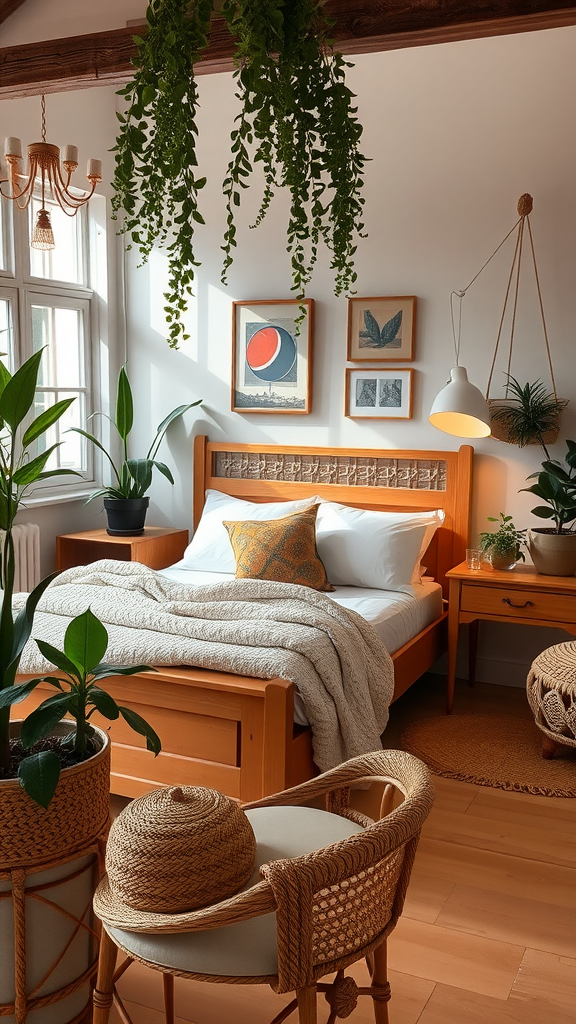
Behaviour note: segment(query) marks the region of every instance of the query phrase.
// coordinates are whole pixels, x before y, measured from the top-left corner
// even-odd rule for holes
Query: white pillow
[[[182,567],[210,572],[235,573],[236,563],[228,533],[223,524],[223,520],[242,521],[251,520],[266,521],[276,519],[307,508],[320,500],[315,496],[294,501],[255,503],[233,497],[217,490],[209,489],[206,493],[206,499],[201,518],[192,540],[183,554]]]
[[[317,515],[316,536],[318,553],[325,567],[328,578],[332,584],[408,592],[413,579],[419,580],[418,564],[436,529],[444,519],[443,511],[404,513],[364,510],[321,500]]]
[[[435,517],[426,528],[418,558],[415,566],[411,583],[419,583],[426,572],[426,567],[421,565],[422,560],[431,542],[438,527],[443,524],[445,517],[445,513],[442,508],[431,513],[421,513],[424,515],[429,515]]]

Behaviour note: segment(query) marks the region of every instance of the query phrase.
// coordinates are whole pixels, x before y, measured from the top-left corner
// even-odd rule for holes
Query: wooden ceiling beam
[[[25,2],[25,0],[0,0],[0,24],[8,19],[7,18]]]
[[[576,1],[558,8],[558,0],[483,0],[474,4],[468,0],[333,0],[327,0],[326,7],[336,20],[334,35],[339,49],[347,55],[552,28],[576,24]],[[123,29],[45,41],[0,49],[0,99],[105,85],[120,86],[132,77],[133,35],[138,29],[132,25]],[[196,69],[199,74],[232,70],[233,44],[223,21],[219,17],[214,21],[209,48]],[[18,0],[0,0],[0,13],[3,5],[15,4]]]

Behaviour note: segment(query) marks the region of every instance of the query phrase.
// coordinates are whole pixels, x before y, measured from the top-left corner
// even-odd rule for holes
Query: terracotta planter
[[[0,1019],[10,1024],[71,1024],[82,1019],[90,1004],[90,980],[97,968],[97,941],[93,931],[91,904],[93,891],[100,875],[109,810],[110,740],[106,734],[97,729],[103,748],[84,763],[63,770],[54,798],[46,811],[25,795],[17,780],[0,780],[0,950]],[[71,723],[60,723],[52,732],[63,736],[71,730]],[[13,729],[16,734],[20,723],[13,723]]]
[[[528,536],[528,545],[531,557],[537,572],[544,575],[563,576],[573,576],[576,572],[576,533],[569,533],[557,534],[552,530],[544,528],[530,529]]]

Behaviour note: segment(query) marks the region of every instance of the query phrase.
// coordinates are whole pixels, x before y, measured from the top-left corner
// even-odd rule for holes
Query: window
[[[34,409],[35,416],[61,399],[71,397],[75,400],[61,419],[37,443],[37,453],[58,442],[63,442],[52,455],[46,469],[72,469],[81,475],[77,479],[67,476],[53,478],[37,486],[31,497],[36,500],[48,500],[89,490],[94,481],[93,452],[80,435],[67,432],[70,427],[92,428],[87,419],[94,410],[95,399],[93,382],[98,379],[95,355],[94,327],[97,310],[97,300],[90,286],[89,244],[91,227],[88,207],[81,208],[75,217],[69,217],[55,204],[48,204],[57,248],[47,251],[30,249],[29,238],[39,205],[35,197],[26,212],[19,211],[12,202],[4,199],[0,203],[0,357],[12,372],[36,351],[43,350]]]

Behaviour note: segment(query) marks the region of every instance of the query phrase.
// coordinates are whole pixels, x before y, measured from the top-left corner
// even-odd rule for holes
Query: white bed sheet
[[[420,583],[412,586],[409,593],[340,586],[332,593],[326,595],[342,606],[357,612],[374,627],[391,655],[442,614],[442,586],[424,577]],[[159,572],[167,578],[184,585],[197,586],[233,579],[233,574],[201,571],[188,568],[180,562]],[[294,721],[302,725],[308,725],[300,696],[296,695]]]

